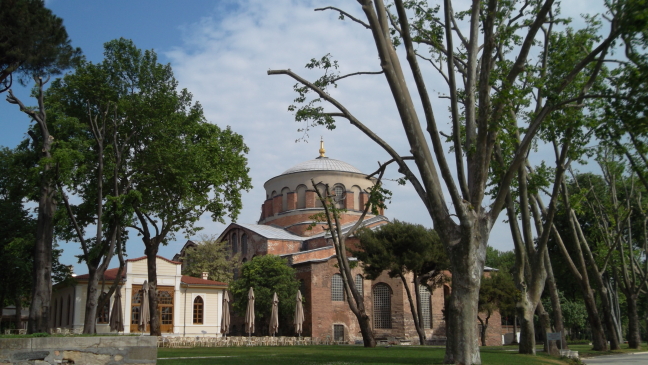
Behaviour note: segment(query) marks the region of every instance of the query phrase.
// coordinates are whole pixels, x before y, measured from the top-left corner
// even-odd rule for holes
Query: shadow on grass
[[[434,347],[408,347],[404,346],[367,348],[356,346],[305,346],[301,347],[255,347],[168,349],[158,349],[158,365],[248,364],[277,365],[305,365],[328,364],[342,365],[349,364],[443,364],[444,348]],[[520,355],[507,348],[499,347],[495,348],[483,348],[481,352],[482,361],[483,365],[531,364],[566,364],[560,360],[542,355],[536,356]]]

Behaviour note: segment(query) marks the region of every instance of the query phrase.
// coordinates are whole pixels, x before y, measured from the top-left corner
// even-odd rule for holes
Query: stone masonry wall
[[[116,365],[125,364],[134,365],[155,364],[157,357],[156,337],[146,336],[106,336],[102,337],[53,337],[31,338],[6,338],[0,339],[0,365],[47,365],[62,364],[95,365]]]

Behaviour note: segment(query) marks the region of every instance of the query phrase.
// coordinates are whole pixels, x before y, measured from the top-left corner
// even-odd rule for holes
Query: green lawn
[[[397,346],[388,348],[378,347],[372,349],[359,346],[295,346],[291,347],[240,347],[218,348],[198,348],[176,349],[160,348],[158,352],[158,365],[247,364],[278,365],[355,364],[442,364],[445,349],[440,347]],[[542,354],[537,356],[521,355],[517,354],[512,347],[487,347],[481,349],[482,363],[486,365],[529,364],[568,364],[559,359],[548,357]]]
[[[648,347],[645,341],[642,345],[641,350],[629,349],[627,344],[621,344],[621,350],[603,352],[593,351],[591,345],[569,345],[570,350],[578,351],[580,357],[588,357],[604,355],[618,354],[622,353],[643,352],[648,351]]]

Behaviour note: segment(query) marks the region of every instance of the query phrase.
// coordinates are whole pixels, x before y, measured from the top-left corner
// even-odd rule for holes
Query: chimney
[[[208,272],[202,272],[202,279],[204,280],[208,280],[209,274]]]

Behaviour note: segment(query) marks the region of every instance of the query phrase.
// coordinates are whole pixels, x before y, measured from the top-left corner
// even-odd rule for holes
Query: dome
[[[325,157],[319,157],[315,159],[302,162],[284,171],[281,175],[307,171],[336,171],[356,173],[363,173],[355,167],[345,162]]]

